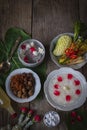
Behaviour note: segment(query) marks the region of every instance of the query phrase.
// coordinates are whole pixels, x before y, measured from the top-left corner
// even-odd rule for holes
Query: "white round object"
[[[10,98],[17,102],[22,103],[29,102],[35,99],[39,93],[41,89],[41,84],[39,76],[33,71],[29,69],[25,68],[20,68],[22,69],[17,69],[11,72],[8,76],[5,83],[6,91]],[[25,99],[19,98],[13,94],[12,90],[10,89],[10,85],[11,77],[17,74],[22,74],[23,73],[32,73],[35,79],[35,90],[33,95],[28,98],[23,98]]]
[[[67,111],[72,110],[79,107],[84,104],[85,100],[86,102],[87,92],[87,83],[85,77],[78,71],[72,69],[72,68],[67,67],[63,67],[58,70],[55,70],[50,73],[47,78],[45,82],[44,83],[44,91],[47,101],[55,108],[60,110]],[[80,81],[80,86],[81,92],[80,96],[77,97],[79,98],[76,98],[74,96],[76,95],[71,96],[74,97],[75,98],[71,98],[73,99],[72,102],[67,103],[66,104],[64,100],[59,102],[59,100],[57,96],[57,98],[58,101],[56,101],[56,97],[55,99],[50,93],[51,92],[52,94],[52,89],[50,88],[53,81],[54,84],[55,81],[53,79],[58,76],[63,75],[63,76],[68,74],[71,74],[75,77]],[[67,91],[69,90],[65,91],[65,94],[67,94],[68,91],[68,95],[70,92],[70,96],[74,90],[75,89],[70,89],[72,90]],[[62,91],[63,93],[62,89],[60,90],[59,90],[61,93],[61,97],[60,95],[61,101],[64,97],[62,96],[66,96],[64,94],[62,95]],[[67,86],[71,84],[72,86],[72,82],[70,81],[68,82],[67,80]],[[67,89],[69,89],[68,87]]]
[[[60,117],[58,113],[54,111],[48,111],[50,112],[46,112],[43,118],[43,121],[45,125],[49,127],[53,127],[57,126],[60,122]]]

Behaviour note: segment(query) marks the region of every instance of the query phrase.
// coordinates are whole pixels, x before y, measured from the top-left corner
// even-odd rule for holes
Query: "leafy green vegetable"
[[[83,37],[84,39],[85,33],[87,31],[87,27],[83,22],[79,21],[77,21],[76,23],[75,21],[74,28],[74,41],[76,41],[79,37],[80,35],[82,40]]]
[[[25,32],[21,29],[17,28],[13,28],[15,27],[8,29],[5,35],[4,43],[3,41],[0,41],[0,62],[4,61],[5,60],[9,57],[9,54],[13,45],[18,37],[21,36],[22,38],[20,42],[24,41],[25,40],[30,38],[30,36]],[[4,74],[0,74],[0,86],[3,86],[4,87],[5,80],[8,74],[13,70],[17,68],[19,68],[23,67],[23,66],[18,59],[17,52],[17,50],[14,54],[14,55],[11,61],[11,68],[8,73]]]
[[[18,37],[21,36],[22,38],[20,42],[21,42],[27,39],[31,38],[26,32],[19,28],[17,28],[13,27],[13,28],[8,29],[5,35],[5,37],[4,42],[0,41],[0,62],[2,62],[2,61],[7,59],[8,58],[12,47]],[[11,68],[8,73],[2,74],[0,74],[0,86],[4,88],[5,91],[5,82],[6,78],[10,72],[11,72],[15,69],[19,68],[23,68],[26,67],[22,65],[18,58],[17,52],[16,50],[11,60]],[[45,80],[46,74],[46,66],[44,62],[40,65],[38,66],[40,67],[36,67],[33,69],[37,74],[38,72],[38,74],[41,79],[41,83],[43,84],[43,80]]]

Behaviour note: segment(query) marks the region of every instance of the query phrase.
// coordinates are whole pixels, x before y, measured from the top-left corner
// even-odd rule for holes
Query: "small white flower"
[[[34,46],[34,42],[31,42],[30,45],[33,46]]]
[[[33,51],[33,55],[37,56],[38,54],[38,52],[37,51]]]
[[[26,44],[26,48],[27,50],[31,47],[30,44]]]
[[[39,47],[38,50],[39,53],[44,54],[44,50],[43,49]]]
[[[52,121],[52,126],[55,126],[56,125],[54,121]]]

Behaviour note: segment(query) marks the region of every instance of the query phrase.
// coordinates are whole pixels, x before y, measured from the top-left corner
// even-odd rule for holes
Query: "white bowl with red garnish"
[[[60,70],[55,70],[50,73],[47,78],[44,84],[44,92],[47,100],[54,108],[65,111],[69,111],[79,107],[84,104],[85,101],[87,96],[87,83],[85,77],[78,71],[74,70],[71,68],[67,67],[63,67],[63,68],[58,69]]]
[[[37,66],[43,62],[45,55],[45,48],[41,42],[35,39],[29,39],[24,41],[19,45],[18,50],[18,57],[21,63],[24,65],[28,67],[33,67]]]

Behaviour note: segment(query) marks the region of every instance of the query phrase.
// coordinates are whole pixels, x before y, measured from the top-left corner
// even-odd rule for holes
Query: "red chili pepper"
[[[71,55],[75,55],[75,51],[73,49],[69,48],[65,51],[66,56],[70,57]]]
[[[66,56],[70,56],[70,54],[69,49],[66,49],[65,52]]]
[[[34,122],[40,122],[41,121],[41,117],[39,115],[35,115],[33,119]]]
[[[76,59],[78,56],[74,54],[73,54],[71,55],[70,56],[71,59]]]

